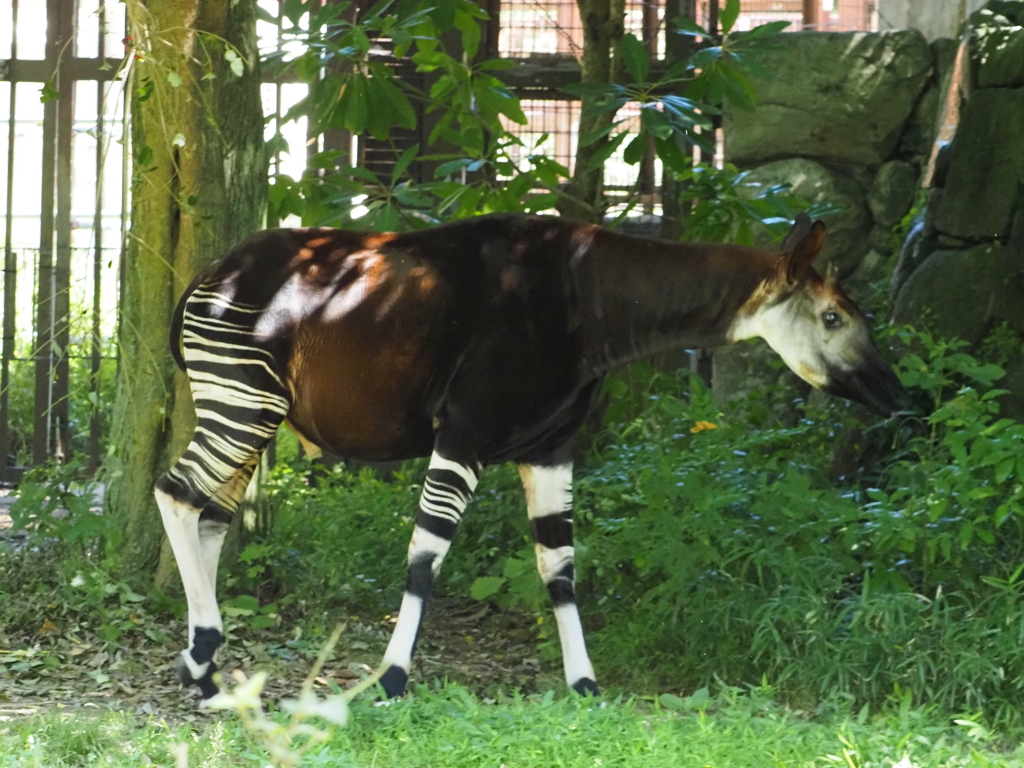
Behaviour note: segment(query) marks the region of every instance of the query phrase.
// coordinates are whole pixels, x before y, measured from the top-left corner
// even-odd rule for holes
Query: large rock
[[[859,183],[814,161],[802,158],[793,158],[769,163],[752,170],[747,177],[748,182],[769,186],[784,183],[791,184],[790,194],[814,204],[829,203],[841,208],[839,213],[821,217],[828,228],[822,253],[821,264],[835,260],[841,276],[853,272],[868,249],[871,221],[865,201],[865,192]]]
[[[911,274],[898,293],[893,311],[893,321],[929,329],[942,337],[963,339],[973,344],[980,342],[996,322],[1006,321],[1019,333],[1024,331],[1024,286],[1019,276],[1024,264],[1024,254],[997,244],[984,244],[965,250],[934,252]]]
[[[1024,180],[1024,89],[991,88],[974,91],[965,105],[950,149],[949,170],[945,178],[943,194],[933,222],[939,232],[961,239],[975,241],[1006,238],[1018,198],[1018,187]]]
[[[991,87],[1018,87],[1024,85],[1024,3],[1002,3],[997,7],[991,4],[971,15],[972,32],[970,38],[972,61],[977,86],[984,88]]]
[[[881,166],[868,193],[867,202],[876,225],[891,228],[905,216],[912,206],[917,188],[917,171],[911,164],[901,161],[888,161]]]
[[[933,55],[923,36],[915,29],[879,33],[789,33],[766,39],[766,46],[749,55],[771,74],[771,80],[758,85],[760,103],[755,111],[727,110],[724,124],[726,157],[729,161],[747,167],[780,157],[799,155],[836,164],[877,166],[888,159],[897,145],[902,130],[931,74]]]

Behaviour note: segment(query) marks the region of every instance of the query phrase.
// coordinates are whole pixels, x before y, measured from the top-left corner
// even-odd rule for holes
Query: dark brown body
[[[709,346],[724,343],[727,327],[750,292],[769,275],[778,255],[736,246],[672,244],[626,236],[553,218],[494,214],[420,232],[381,235],[338,230],[269,230],[242,243],[196,281],[220,283],[263,308],[254,336],[281,361],[294,400],[287,420],[304,439],[340,456],[385,461],[431,454],[436,429],[452,419],[486,462],[541,460],[564,450],[589,409],[603,376],[613,367],[671,346]]]

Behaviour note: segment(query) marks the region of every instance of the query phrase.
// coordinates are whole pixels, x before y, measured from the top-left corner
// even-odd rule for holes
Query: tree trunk
[[[583,51],[581,59],[581,82],[613,83],[621,74],[617,49],[624,32],[625,0],[577,0],[583,27]],[[573,177],[567,188],[568,197],[562,197],[557,207],[562,216],[576,220],[600,223],[604,215],[603,168],[588,169],[588,164],[599,149],[608,142],[606,138],[586,146],[577,147]],[[615,114],[607,112],[596,116],[591,115],[581,116],[578,134],[581,138],[612,122]],[[598,97],[584,95],[581,102],[583,111],[596,102]]]
[[[154,482],[184,450],[196,421],[186,378],[174,365],[167,342],[170,319],[179,296],[198,271],[238,241],[261,226],[265,214],[267,176],[254,3],[219,0],[127,0],[127,12],[136,55],[132,86],[132,143],[134,159],[131,229],[124,263],[119,325],[118,395],[114,414],[112,471],[108,496],[108,511],[118,532],[108,547],[128,573],[157,575],[158,584],[173,573],[167,554],[161,559],[163,529],[152,491]]]

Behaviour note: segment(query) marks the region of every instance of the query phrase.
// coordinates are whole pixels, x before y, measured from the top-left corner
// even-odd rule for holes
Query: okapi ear
[[[818,255],[823,245],[825,232],[825,226],[820,220],[813,223],[810,229],[797,243],[789,253],[782,254],[782,262],[785,272],[786,280],[791,283],[797,282],[803,277],[813,261]]]
[[[801,211],[796,216],[792,227],[782,242],[779,248],[780,252],[785,252],[792,251],[801,240],[810,232],[812,225],[812,221],[806,211]]]

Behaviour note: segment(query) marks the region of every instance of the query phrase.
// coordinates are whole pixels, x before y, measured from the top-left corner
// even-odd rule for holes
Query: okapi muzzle
[[[861,353],[859,364],[851,368],[845,368],[838,366],[826,366],[826,383],[820,388],[828,394],[858,402],[871,408],[882,415],[887,416],[905,408],[905,391],[895,372],[873,343]]]

